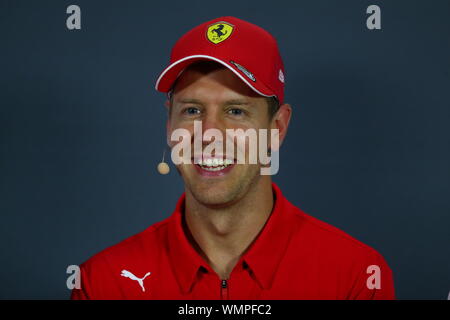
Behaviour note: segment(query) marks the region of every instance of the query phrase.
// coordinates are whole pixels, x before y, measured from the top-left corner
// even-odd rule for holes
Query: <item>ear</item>
[[[279,109],[274,116],[271,122],[271,128],[274,129],[278,129],[279,131],[279,146],[281,147],[282,144],[287,133],[288,128],[289,124],[291,118],[292,110],[291,106],[288,104],[284,104],[279,107]]]

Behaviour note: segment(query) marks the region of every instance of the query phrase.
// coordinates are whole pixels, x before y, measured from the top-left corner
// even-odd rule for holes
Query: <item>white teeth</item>
[[[198,165],[199,165],[204,169],[210,171],[217,171],[222,170],[233,163],[233,160],[227,159],[221,159],[217,158],[211,159],[213,158],[208,158],[206,159],[200,159]]]
[[[203,167],[201,168],[207,171],[219,171],[224,169],[225,167],[226,166],[222,166],[218,167]]]

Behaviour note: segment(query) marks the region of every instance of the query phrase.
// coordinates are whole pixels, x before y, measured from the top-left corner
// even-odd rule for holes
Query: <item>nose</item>
[[[224,153],[226,132],[225,120],[220,111],[215,108],[210,108],[207,112],[206,111],[201,119],[201,126],[197,126],[197,130],[201,128],[201,133],[197,131],[197,133],[194,132],[194,140],[201,138],[196,142],[199,143],[200,142],[202,150],[206,150],[205,148],[212,143],[214,151],[208,149],[210,152],[212,151],[211,156]],[[200,146],[194,142],[194,150],[196,145],[200,148]]]
[[[209,111],[205,113],[205,115],[202,119],[202,129],[205,133],[208,129],[216,129],[222,131],[225,129],[225,128],[222,117],[221,118],[220,114],[221,113],[216,110],[207,110]]]
[[[211,142],[210,138],[212,134],[215,139],[222,141],[225,135],[226,129],[223,117],[221,116],[220,112],[215,110],[211,110],[205,114],[205,115],[202,119],[202,123],[203,139],[205,144]],[[220,132],[220,136],[218,136],[219,134]]]

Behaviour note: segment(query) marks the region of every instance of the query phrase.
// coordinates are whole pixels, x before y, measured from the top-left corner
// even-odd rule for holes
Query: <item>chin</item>
[[[185,185],[196,200],[204,205],[217,206],[226,205],[234,202],[238,200],[248,188],[254,179],[257,172],[252,172],[256,169],[250,168],[253,170],[244,170],[236,168],[226,177],[214,178],[205,178],[198,175],[194,168],[190,167],[183,168],[180,168],[181,175],[184,181]]]
[[[219,182],[206,184],[204,183],[195,184],[194,181],[194,185],[190,190],[193,195],[197,200],[197,201],[206,205],[223,205],[234,201],[236,196],[238,192],[237,188],[231,188],[225,184]]]

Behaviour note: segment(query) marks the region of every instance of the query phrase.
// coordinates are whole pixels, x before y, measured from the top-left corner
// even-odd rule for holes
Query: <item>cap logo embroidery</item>
[[[279,75],[278,79],[279,77],[280,82],[284,83],[285,81],[284,75],[281,69],[279,71]]]
[[[231,63],[236,66],[237,70],[238,69],[242,72],[250,79],[254,82],[256,82],[256,79],[254,75],[244,67],[241,65],[231,60],[230,59],[230,63]]]
[[[209,26],[206,33],[208,40],[215,44],[221,43],[222,42],[229,38],[234,29],[233,25],[230,24],[226,22],[219,22]]]

